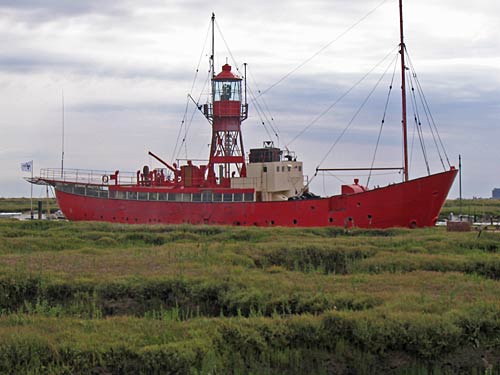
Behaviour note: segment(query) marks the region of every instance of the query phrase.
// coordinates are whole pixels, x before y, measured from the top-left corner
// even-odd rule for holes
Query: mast
[[[61,153],[61,178],[65,177],[64,176],[64,148],[65,128],[65,117],[64,98],[64,89],[62,92],[62,135],[61,144],[62,148]]]
[[[405,182],[409,180],[408,173],[408,164],[407,129],[407,116],[406,101],[406,97],[405,62],[405,48],[403,30],[403,17],[402,0],[399,0],[400,29],[400,43],[401,65],[401,79],[402,101],[402,119],[403,137],[404,159],[404,180]]]
[[[215,52],[214,51],[214,44],[215,40],[214,33],[215,17],[215,13],[212,13],[211,21],[212,25],[212,33],[211,38],[212,36],[212,43],[211,59],[211,69],[212,81],[215,76],[214,63]]]
[[[245,88],[244,95],[244,100],[245,106],[247,103],[247,63],[244,63],[244,84]]]

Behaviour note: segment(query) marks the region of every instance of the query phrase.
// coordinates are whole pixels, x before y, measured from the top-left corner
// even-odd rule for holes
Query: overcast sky
[[[216,13],[216,71],[227,60],[233,67],[248,63],[248,83],[251,93],[264,92],[257,103],[251,100],[249,118],[243,125],[246,152],[271,137],[281,147],[287,146],[305,163],[305,172],[310,176],[380,79],[379,84],[340,142],[322,163],[322,167],[367,167],[371,163],[389,89],[398,43],[398,9],[396,0],[227,1],[171,0],[132,1],[0,0],[0,196],[29,196],[30,189],[20,169],[20,162],[34,160],[35,174],[42,168],[58,168],[61,162],[62,92],[65,99],[65,168],[135,171],[147,163],[156,166],[146,152],[150,150],[167,159],[179,158],[207,159],[211,128],[190,102],[186,110],[187,142],[176,156],[174,150],[190,93],[201,103],[206,101],[209,45],[206,39],[211,13]],[[405,33],[407,48],[451,163],[458,166],[458,154],[463,156],[463,196],[490,197],[492,188],[500,186],[500,3],[495,0],[406,0],[405,5]],[[401,81],[396,74],[375,166],[401,166],[401,138],[398,89]],[[409,103],[409,132],[411,155],[410,178],[426,174],[418,139],[414,134],[413,109]],[[312,191],[322,195],[339,194],[341,181],[350,182],[355,176],[319,176],[312,183]],[[443,170],[428,127],[422,123],[432,173]],[[373,176],[369,185],[400,181],[400,174]],[[314,120],[347,92],[346,96],[319,120]],[[451,198],[458,197],[458,180],[450,193]],[[314,121],[313,125],[295,140],[298,133]],[[271,126],[278,130],[279,139],[275,138]],[[35,197],[42,194],[41,188],[35,188]],[[372,69],[372,74],[353,88]]]

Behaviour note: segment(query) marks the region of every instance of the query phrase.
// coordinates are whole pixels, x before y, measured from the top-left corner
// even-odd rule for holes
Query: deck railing
[[[114,175],[115,171],[97,170],[73,169],[68,169],[49,168],[40,170],[40,178],[45,180],[63,182],[67,182],[83,184],[104,185],[114,185],[115,181],[110,178],[111,175]],[[135,185],[137,182],[137,175],[133,172],[122,172],[120,171],[118,175],[118,184],[123,185]]]

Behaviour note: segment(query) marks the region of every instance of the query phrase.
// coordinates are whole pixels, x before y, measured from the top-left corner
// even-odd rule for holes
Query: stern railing
[[[118,175],[117,181],[116,181],[110,177],[115,175],[115,171],[99,170],[71,169],[45,168],[47,169],[41,169],[39,178],[46,181],[68,183],[99,185],[113,185],[117,184],[122,185],[137,185],[137,173],[131,172],[119,172]]]

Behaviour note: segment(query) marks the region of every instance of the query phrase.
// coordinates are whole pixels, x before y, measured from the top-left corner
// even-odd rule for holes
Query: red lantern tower
[[[216,75],[212,74],[212,84],[211,103],[204,105],[204,114],[212,126],[212,135],[208,168],[208,181],[213,184],[217,184],[230,187],[230,178],[235,176],[246,177],[246,170],[243,141],[241,130],[241,123],[248,117],[248,105],[246,101],[246,89],[244,103],[242,96],[242,78],[232,73],[231,66],[226,63],[222,67],[222,71]],[[212,73],[214,68],[213,41],[212,39]],[[211,19],[214,23],[214,15]]]

